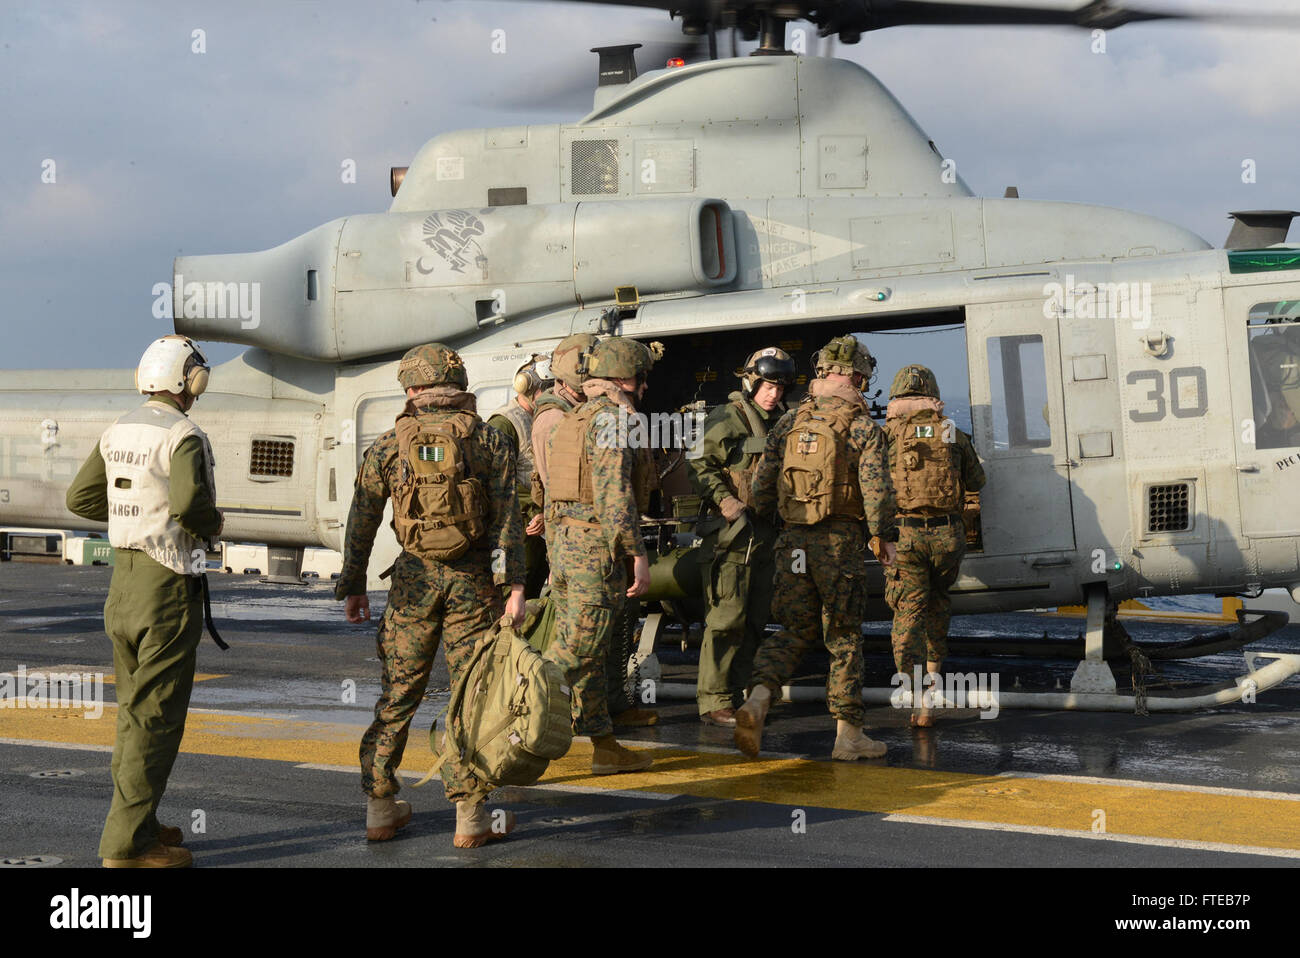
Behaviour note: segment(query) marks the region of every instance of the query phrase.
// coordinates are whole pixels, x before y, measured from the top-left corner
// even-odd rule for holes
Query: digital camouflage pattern
[[[914,664],[927,662],[941,664],[947,657],[947,636],[951,613],[950,590],[957,578],[966,547],[965,529],[959,510],[951,513],[951,525],[914,528],[901,524],[895,564],[886,571],[885,600],[894,612],[891,641],[896,666],[901,674],[911,676]],[[969,435],[954,428],[953,453],[960,461],[961,484],[966,491],[979,491],[987,480]],[[891,462],[896,456],[896,444],[890,443]]]
[[[453,684],[478,638],[505,612],[500,585],[524,583],[523,531],[515,496],[515,464],[512,452],[502,437],[480,421],[461,445],[469,472],[482,481],[488,508],[485,535],[458,558],[445,561],[428,560],[403,552],[394,566],[388,604],[379,627],[377,645],[384,676],[373,722],[363,737],[360,753],[363,788],[370,797],[394,796],[400,787],[396,774],[404,750],[412,717],[424,692],[440,639]],[[343,569],[335,589],[336,599],[365,594],[368,557],[399,469],[397,431],[389,429],[367,451],[357,478],[345,536]],[[440,420],[450,417],[459,407],[472,409],[473,396],[445,387],[418,396],[413,403],[423,419]],[[481,787],[451,759],[441,768],[448,796],[454,801]]]
[[[740,706],[751,677],[754,658],[770,617],[774,568],[772,548],[777,533],[772,525],[759,517],[747,516],[731,529],[715,529],[702,537],[704,592],[707,608],[697,683],[697,699],[699,714]],[[733,392],[727,403],[711,410],[705,421],[699,457],[689,461],[693,489],[715,506],[728,496],[745,499],[750,491],[733,488],[733,474],[744,473],[747,460],[759,458],[743,449],[751,435],[748,420],[739,403],[745,403],[767,425],[784,411],[784,405],[769,413],[738,392]]]
[[[378,630],[376,649],[382,666],[381,691],[375,709],[375,718],[363,736],[360,748],[363,792],[377,798],[396,795],[400,788],[398,775],[412,720],[426,690],[440,639],[453,685],[471,659],[475,644],[504,615],[504,601],[487,565],[474,569],[456,568],[464,558],[450,562],[424,560],[403,551],[395,566],[387,605]],[[447,798],[453,802],[468,797],[475,801],[489,792],[491,784],[478,781],[453,755],[440,767]]]
[[[936,399],[941,399],[936,377],[932,371],[924,366],[913,364],[904,367],[897,372],[891,385],[890,399],[906,396],[922,396]]]
[[[858,458],[855,467],[864,503],[865,523],[830,518],[811,526],[788,526],[778,538],[774,552],[776,567],[772,611],[782,630],[763,640],[754,659],[753,682],[768,686],[777,698],[806,651],[821,637],[832,659],[827,683],[828,707],[835,717],[860,727],[866,718],[861,701],[863,659],[861,629],[866,607],[867,534],[891,541],[896,537],[895,520],[896,507],[888,467],[887,442],[883,432],[871,419],[862,397],[845,384],[814,380],[806,402],[829,405],[856,404],[861,412],[850,422],[849,449]],[[788,435],[798,410],[785,413],[769,434],[753,485],[755,512],[765,519],[776,512],[778,479]]]
[[[761,642],[753,666],[753,684],[769,686],[776,700],[807,651],[823,640],[831,663],[827,681],[827,703],[831,715],[861,728],[866,718],[861,699],[863,660],[861,628],[866,609],[866,539],[859,523],[834,518],[809,527],[788,526],[777,539],[774,554],[776,570],[772,609],[782,629]]]
[[[631,405],[622,390],[608,380],[596,379],[582,384],[588,402],[596,405],[584,438],[584,452],[590,462],[594,503],[589,505],[574,501],[551,501],[548,489],[547,517],[555,526],[548,529],[548,542],[552,550],[551,595],[556,604],[556,639],[545,655],[564,669],[573,692],[574,733],[594,736],[612,735],[605,661],[609,653],[615,616],[626,600],[627,570],[624,560],[646,555],[640,532],[632,478],[637,452],[619,443],[598,442],[603,412],[616,416],[619,404]]]
[[[526,535],[524,541],[525,573],[525,596],[529,599],[538,598],[549,574],[546,543],[543,535]],[[541,506],[533,501],[531,478],[526,482],[516,475],[516,496],[522,522],[525,529],[531,520],[542,512]],[[514,453],[518,462],[520,446],[519,432],[514,423],[504,415],[497,414],[490,417],[486,423],[501,434]],[[531,431],[522,437],[528,448],[530,462],[532,458]],[[507,585],[504,590],[508,595],[509,589]],[[535,421],[530,413],[529,421]]]
[[[403,388],[443,385],[466,389],[468,385],[467,373],[461,358],[455,351],[440,343],[432,343],[415,346],[406,352],[399,364],[398,379]]]
[[[588,376],[606,379],[621,379],[647,375],[651,370],[657,357],[655,347],[662,353],[662,347],[658,343],[648,346],[638,341],[620,336],[610,336],[597,342],[591,349],[587,368]]]

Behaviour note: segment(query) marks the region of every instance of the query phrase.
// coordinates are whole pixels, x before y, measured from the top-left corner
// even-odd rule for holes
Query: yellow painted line
[[[1236,611],[1243,608],[1244,604],[1240,598],[1223,598],[1220,612],[1192,612],[1152,609],[1139,600],[1130,599],[1119,602],[1117,617],[1121,619],[1134,619],[1165,620],[1175,622],[1218,622],[1237,623]],[[1065,617],[1086,617],[1086,610],[1085,606],[1063,606],[1057,608],[1056,613],[1047,613]]]
[[[30,667],[26,669],[26,676],[30,677],[37,674],[46,676],[54,674],[66,674],[70,673],[75,675],[98,674],[103,675],[103,684],[115,684],[114,666],[70,664],[71,665],[55,665],[39,667]],[[198,682],[229,677],[227,674],[194,673],[194,681]],[[18,675],[16,671],[10,670],[2,673],[6,675]]]
[[[655,767],[648,772],[596,777],[590,774],[591,744],[577,740],[567,757],[552,763],[541,784],[603,791],[669,793],[724,800],[763,802],[806,808],[827,808],[943,821],[1037,829],[1090,837],[1099,811],[1105,814],[1105,833],[1176,842],[1195,842],[1268,849],[1300,849],[1300,804],[1292,800],[1210,790],[1185,790],[1141,783],[1000,774],[988,775],[788,758],[748,760],[742,756],[668,748],[654,748]],[[233,713],[191,712],[181,750],[188,753],[341,766],[355,766],[362,727]],[[115,723],[111,704],[100,720],[87,720],[76,710],[6,710],[0,713],[0,729],[9,738],[88,745],[112,745]],[[424,771],[433,761],[425,732],[415,731],[406,749],[405,771]]]

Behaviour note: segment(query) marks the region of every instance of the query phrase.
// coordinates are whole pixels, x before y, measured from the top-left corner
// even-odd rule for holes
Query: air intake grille
[[[1186,483],[1154,485],[1148,488],[1148,514],[1147,529],[1148,533],[1157,533],[1186,531],[1190,529],[1190,486]]]
[[[579,140],[571,143],[571,169],[570,188],[573,195],[614,194],[619,192],[618,140]]]
[[[252,441],[249,475],[253,477],[274,478],[287,478],[292,476],[294,459],[294,442],[290,440],[255,438]]]

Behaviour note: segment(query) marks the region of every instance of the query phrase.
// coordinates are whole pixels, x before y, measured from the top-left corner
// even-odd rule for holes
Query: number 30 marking
[[[1208,409],[1206,370],[1201,367],[1183,367],[1169,371],[1170,394],[1169,409],[1166,408],[1164,376],[1160,370],[1134,370],[1127,375],[1126,382],[1130,385],[1136,385],[1143,381],[1149,381],[1152,385],[1144,399],[1154,404],[1154,408],[1144,410],[1132,409],[1128,413],[1131,420],[1138,423],[1159,421],[1167,417],[1167,411],[1172,411],[1175,418],[1194,418],[1204,415]],[[1195,382],[1196,401],[1192,406],[1183,406],[1180,381],[1191,377]]]

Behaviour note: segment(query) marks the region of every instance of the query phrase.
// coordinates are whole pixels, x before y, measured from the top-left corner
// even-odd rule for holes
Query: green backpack
[[[566,755],[572,740],[571,691],[559,666],[543,658],[513,629],[507,616],[480,640],[468,665],[454,686],[446,715],[446,731],[439,749],[436,722],[430,733],[430,746],[439,759],[419,785],[428,783],[454,749],[471,772],[488,787],[534,784],[544,773],[550,761]]]

